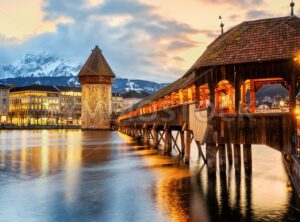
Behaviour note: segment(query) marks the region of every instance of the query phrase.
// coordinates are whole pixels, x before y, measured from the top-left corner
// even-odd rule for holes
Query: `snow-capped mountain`
[[[52,56],[47,53],[41,53],[35,55],[31,54],[27,54],[22,58],[18,61],[10,65],[0,65],[0,71],[1,79],[4,79],[20,77],[48,77],[71,76],[75,76],[79,71],[82,65],[78,64],[77,65],[54,56]]]
[[[19,60],[12,64],[8,65],[0,65],[0,83],[4,84],[23,85],[39,84],[50,85],[59,85],[76,86],[80,86],[77,75],[81,68],[83,64],[76,64],[71,62],[43,52],[38,54],[27,54]],[[113,91],[122,93],[124,92],[133,90],[138,91],[145,91],[149,93],[152,93],[158,90],[167,85],[168,84],[162,84],[149,81],[139,80],[130,80],[125,78],[121,78],[117,77],[113,86]]]

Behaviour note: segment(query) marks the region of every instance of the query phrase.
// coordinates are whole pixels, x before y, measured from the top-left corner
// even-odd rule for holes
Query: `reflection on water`
[[[299,203],[290,185],[281,160],[281,156],[278,152],[264,146],[253,146],[253,169],[251,175],[246,175],[242,169],[240,174],[235,172],[234,166],[228,168],[226,172],[218,172],[214,175],[209,174],[205,164],[197,159],[196,146],[192,150],[192,161],[190,167],[181,166],[174,160],[142,146],[133,143],[128,137],[116,132],[82,132],[78,130],[53,130],[48,131],[0,131],[0,205],[0,221],[300,221]]]

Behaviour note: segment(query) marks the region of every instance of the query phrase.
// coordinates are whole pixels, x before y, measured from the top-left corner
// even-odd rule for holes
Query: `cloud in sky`
[[[218,0],[214,1],[206,0],[177,1],[175,5],[173,0],[74,0],[70,1],[64,0],[29,0],[24,3],[18,3],[13,0],[4,0],[6,5],[5,16],[12,15],[9,20],[13,25],[8,25],[6,30],[0,30],[0,64],[12,62],[26,53],[33,53],[41,51],[45,51],[74,61],[84,63],[92,48],[97,44],[101,47],[110,64],[118,76],[139,79],[146,79],[164,82],[174,80],[183,74],[213,39],[220,34],[218,15],[222,14],[227,29],[241,22],[245,19],[253,19],[275,15],[284,15],[288,12],[282,10],[288,3],[275,3],[271,0]],[[32,4],[33,11],[22,12],[22,17],[18,17],[18,12],[10,13],[10,10],[22,9],[22,4]],[[3,15],[2,6],[0,2],[0,16]],[[15,4],[18,8],[8,4]]]
[[[214,1],[208,0],[199,0],[202,2],[213,4],[225,4],[238,5],[236,4],[244,6],[247,5],[260,5],[264,3],[264,0],[212,0]]]

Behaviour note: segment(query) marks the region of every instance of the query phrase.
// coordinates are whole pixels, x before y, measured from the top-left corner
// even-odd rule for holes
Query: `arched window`
[[[222,80],[224,81],[219,82],[215,89],[215,111],[218,113],[222,113],[231,114],[235,112],[235,90],[231,84],[226,80]]]

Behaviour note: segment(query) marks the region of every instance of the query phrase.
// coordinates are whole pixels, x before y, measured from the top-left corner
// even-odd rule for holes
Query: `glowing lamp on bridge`
[[[300,116],[300,109],[298,108],[296,108],[295,113],[298,119],[299,116],[300,118],[299,114]]]
[[[295,112],[294,110],[297,119],[300,119],[300,99],[298,95],[296,98],[296,105]]]
[[[296,63],[300,64],[300,55],[299,55],[295,57],[294,60]]]
[[[285,105],[285,103],[282,99],[279,103],[280,107],[284,107]]]

